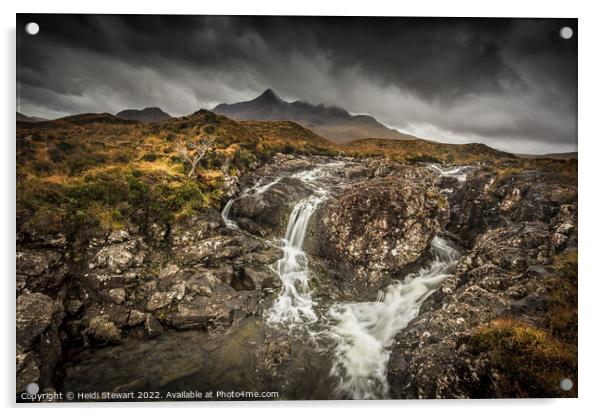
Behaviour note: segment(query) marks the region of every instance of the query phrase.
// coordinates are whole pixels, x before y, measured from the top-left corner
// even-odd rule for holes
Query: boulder
[[[306,252],[325,261],[329,270],[337,279],[336,284],[354,300],[373,298],[378,289],[389,282],[386,277],[404,274],[418,265],[428,251],[431,240],[440,227],[440,217],[445,207],[445,199],[432,188],[429,182],[419,183],[401,178],[377,178],[359,184],[324,202],[312,217],[305,244]]]

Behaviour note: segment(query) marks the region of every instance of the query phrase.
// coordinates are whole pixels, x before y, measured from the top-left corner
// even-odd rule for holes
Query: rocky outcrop
[[[375,298],[375,292],[389,283],[391,278],[398,277],[419,266],[428,254],[428,248],[433,237],[440,228],[440,224],[446,205],[445,199],[434,186],[434,177],[423,171],[419,180],[412,176],[418,175],[417,169],[407,168],[401,171],[388,172],[386,176],[367,180],[345,190],[321,205],[313,218],[306,245],[309,253],[322,261],[329,275],[334,277],[340,298],[350,300],[370,300]]]

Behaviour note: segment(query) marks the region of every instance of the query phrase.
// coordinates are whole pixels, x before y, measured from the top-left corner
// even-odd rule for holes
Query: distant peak
[[[267,88],[261,95],[257,97],[257,99],[275,101],[281,102],[282,100],[271,88]]]

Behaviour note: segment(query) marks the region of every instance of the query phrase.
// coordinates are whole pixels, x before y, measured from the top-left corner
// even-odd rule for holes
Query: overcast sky
[[[172,115],[183,115],[224,102],[230,103],[254,98],[267,88],[272,88],[283,98],[340,106],[353,113],[372,115],[386,125],[424,138],[456,143],[481,142],[500,149],[520,153],[575,152],[577,129],[577,21],[573,19],[479,19],[268,17],[59,15],[19,15],[17,20],[18,42],[18,110],[26,114],[53,118],[83,112],[117,112],[126,108],[160,107]],[[25,34],[23,27],[30,20],[39,23],[40,31],[35,37]],[[559,37],[559,29],[565,26],[571,26],[576,34],[569,41]]]

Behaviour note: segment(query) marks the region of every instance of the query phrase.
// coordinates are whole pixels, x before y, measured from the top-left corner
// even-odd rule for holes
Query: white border
[[[602,115],[600,79],[602,72],[600,53],[602,18],[597,2],[501,0],[495,2],[454,0],[399,2],[372,0],[368,2],[304,0],[299,2],[267,1],[171,1],[155,4],[149,1],[104,0],[99,2],[26,0],[22,2],[3,2],[0,16],[3,31],[1,77],[3,95],[1,116],[4,133],[0,140],[2,163],[2,194],[4,198],[1,229],[4,233],[2,240],[3,292],[4,306],[2,348],[2,377],[0,383],[1,405],[11,407],[8,412],[35,410],[30,406],[14,406],[14,296],[15,164],[14,126],[15,103],[15,12],[80,13],[190,14],[247,14],[449,16],[520,17],[579,17],[579,221],[580,225],[579,362],[579,399],[555,400],[516,400],[343,402],[213,403],[169,403],[115,404],[74,405],[37,406],[48,415],[80,414],[127,414],[135,411],[164,416],[166,412],[179,413],[191,408],[194,413],[225,411],[234,414],[268,414],[305,415],[323,410],[339,413],[364,415],[372,408],[382,413],[466,415],[472,414],[503,415],[530,412],[550,415],[585,414],[592,413],[599,402],[602,370],[598,350],[601,344],[600,301],[602,276],[596,260],[600,253],[599,235],[602,210],[600,191],[602,152],[602,132],[600,126]]]

